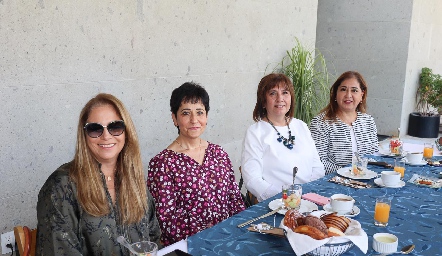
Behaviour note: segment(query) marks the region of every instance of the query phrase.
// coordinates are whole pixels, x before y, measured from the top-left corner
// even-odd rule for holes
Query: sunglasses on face
[[[125,125],[123,120],[120,120],[111,122],[106,126],[104,126],[98,123],[86,123],[84,127],[84,129],[88,136],[92,138],[96,138],[100,137],[103,133],[104,132],[104,128],[107,128],[108,132],[113,136],[118,136],[122,134],[125,130]]]

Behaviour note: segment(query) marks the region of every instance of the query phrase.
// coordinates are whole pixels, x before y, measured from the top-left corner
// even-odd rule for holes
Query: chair
[[[258,203],[258,201],[256,197],[250,192],[247,189],[246,195],[245,195],[241,193],[243,200],[247,208]],[[242,175],[241,167],[240,165],[239,170],[241,175],[239,185],[240,192],[244,182]]]
[[[22,256],[35,256],[36,254],[36,241],[37,229],[32,229],[32,230],[26,226],[16,226],[15,228],[14,226],[14,231],[15,241],[16,241],[19,253]]]

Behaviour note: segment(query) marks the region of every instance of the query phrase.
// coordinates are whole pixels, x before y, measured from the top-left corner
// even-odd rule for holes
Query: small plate
[[[391,152],[387,151],[379,150],[379,152],[377,152],[383,156],[388,157],[404,157],[406,156],[406,152],[402,152],[402,154],[392,154]]]
[[[413,166],[422,166],[427,164],[428,163],[424,160],[420,160],[422,161],[419,163],[412,163],[408,162],[408,160],[409,159],[405,158],[404,159],[406,163],[407,164]]]
[[[299,212],[303,213],[306,212],[311,212],[317,210],[318,210],[318,206],[312,202],[302,199],[301,198],[301,203],[300,207]],[[272,210],[274,210],[278,208],[283,205],[282,199],[275,199],[269,203],[269,208]],[[282,209],[277,213],[284,215],[287,211],[286,209]]]
[[[360,176],[353,175],[351,172],[351,167],[343,167],[345,168],[338,169],[337,172],[340,175],[348,178],[355,179],[371,179],[377,177],[377,173],[373,171],[368,170],[364,171],[364,175]]]
[[[359,215],[360,211],[360,209],[356,206],[354,205],[352,210],[352,214],[339,214],[337,215],[348,217],[354,217],[358,215]],[[327,212],[333,212],[332,208],[330,204],[327,204],[323,206],[323,210]]]
[[[383,183],[381,178],[378,178],[374,180],[374,183],[379,186],[383,187],[392,188],[400,188],[404,186],[405,186],[405,182],[401,180],[397,185],[393,186],[385,186],[384,183]]]

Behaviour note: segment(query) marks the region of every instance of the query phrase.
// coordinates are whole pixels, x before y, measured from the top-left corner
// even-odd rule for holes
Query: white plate
[[[351,167],[343,167],[345,168],[338,169],[337,172],[340,175],[348,178],[355,179],[371,179],[377,177],[377,173],[373,171],[368,170],[364,171],[364,175],[360,176],[353,175],[351,172]]]
[[[388,157],[404,157],[406,156],[406,152],[402,152],[402,155],[397,154],[393,154],[389,151],[385,151],[381,149],[378,153],[383,156]]]
[[[317,210],[318,210],[318,206],[312,202],[302,199],[301,198],[301,203],[300,207],[299,212],[303,213],[306,212],[311,212]],[[269,203],[269,208],[272,210],[274,210],[278,208],[283,205],[282,199],[275,199]],[[281,209],[283,210],[277,211],[284,216],[287,211],[286,209]]]
[[[337,215],[348,217],[355,217],[355,216],[359,215],[360,211],[360,209],[356,206],[354,204],[353,209],[353,214],[339,214]],[[327,204],[323,206],[324,211],[329,212],[333,212],[332,208],[330,204]]]
[[[407,158],[404,158],[405,162],[409,165],[416,166],[422,166],[427,164],[428,163],[424,160],[423,160],[419,163],[409,163]]]
[[[379,186],[383,187],[394,188],[400,188],[404,186],[405,186],[405,182],[401,180],[397,185],[393,186],[385,186],[381,178],[378,178],[374,180],[374,183]]]

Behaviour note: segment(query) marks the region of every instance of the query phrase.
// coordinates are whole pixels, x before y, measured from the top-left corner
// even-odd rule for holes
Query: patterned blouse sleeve
[[[61,173],[57,171],[50,176],[41,189],[38,196],[37,209],[38,230],[37,239],[37,255],[82,255],[80,242],[76,234],[78,226],[78,221],[79,217],[77,201],[75,197],[75,193],[69,184],[67,175],[58,175]]]
[[[322,163],[323,163],[327,174],[331,173],[342,167],[333,162],[328,155],[330,150],[329,147],[330,134],[328,132],[327,125],[323,119],[323,115],[319,115],[312,119],[310,126],[310,131],[315,144]]]
[[[176,232],[177,222],[187,219],[187,216],[181,216],[177,208],[176,201],[177,196],[175,195],[173,178],[170,174],[171,170],[170,171],[167,165],[167,157],[165,156],[160,157],[156,156],[150,161],[147,181],[148,187],[155,201],[157,217],[158,218],[162,234],[161,235],[161,241],[166,245],[185,238],[185,232]]]
[[[245,209],[245,205],[240,192],[239,189],[238,185],[235,180],[234,171],[232,167],[231,161],[228,155],[228,153],[223,150],[221,150],[222,154],[221,158],[226,160],[226,165],[225,163],[226,170],[224,170],[228,173],[229,179],[230,202],[230,213],[229,211],[230,216],[234,216],[233,215],[242,211]]]

